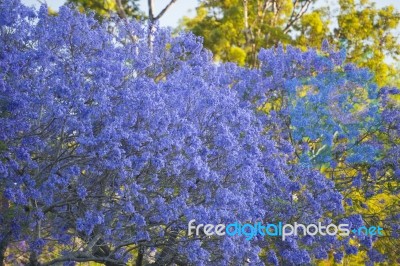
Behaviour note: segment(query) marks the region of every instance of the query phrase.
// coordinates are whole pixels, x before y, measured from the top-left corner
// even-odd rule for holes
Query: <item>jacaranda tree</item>
[[[159,28],[149,33],[146,25],[114,19],[100,21],[63,6],[56,16],[49,15],[45,5],[37,12],[20,4],[18,0],[2,0],[0,7],[0,263],[23,263],[31,265],[72,265],[76,262],[98,262],[107,265],[244,265],[278,264],[287,265],[308,264],[317,259],[324,259],[331,255],[340,262],[344,252],[357,252],[353,237],[319,236],[292,236],[284,240],[258,236],[250,242],[243,237],[191,236],[187,234],[188,221],[195,219],[197,223],[215,223],[273,221],[327,224],[345,219],[353,227],[363,225],[363,218],[357,214],[346,215],[341,195],[333,182],[315,170],[306,158],[299,155],[297,142],[304,133],[311,134],[307,127],[288,120],[293,106],[306,116],[318,99],[310,99],[310,106],[300,99],[296,105],[291,105],[292,96],[278,98],[287,87],[296,88],[291,75],[298,77],[313,96],[312,87],[331,83],[338,74],[347,83],[358,83],[368,92],[376,87],[365,87],[363,71],[351,67],[338,71],[332,62],[342,57],[341,53],[327,56],[291,50],[295,58],[307,58],[309,65],[291,63],[287,71],[283,68],[287,63],[284,50],[276,52],[281,56],[270,59],[265,51],[259,57],[266,64],[256,70],[243,69],[233,64],[214,64],[210,53],[203,49],[200,39],[188,33],[173,38],[168,30]],[[360,248],[369,249],[371,263],[382,258],[369,242],[359,238]],[[355,118],[376,120],[377,108],[354,113]],[[259,107],[266,103],[283,106],[274,114]],[[346,95],[349,91],[338,85],[332,96],[342,92]],[[338,104],[330,107],[334,113],[343,109],[338,99]],[[312,139],[329,135],[317,131]],[[330,133],[337,130],[328,124],[325,129]],[[271,69],[267,64],[272,59],[276,65]],[[389,168],[395,158],[385,160]],[[388,123],[394,123],[387,112]],[[351,128],[353,133],[361,130]]]

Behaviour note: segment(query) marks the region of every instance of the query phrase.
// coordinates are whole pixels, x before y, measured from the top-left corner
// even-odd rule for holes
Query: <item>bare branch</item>
[[[261,33],[261,26],[264,22],[265,16],[268,9],[269,8],[272,6],[272,1],[270,0],[265,0],[264,2],[263,0],[262,8],[260,5],[258,6],[257,19],[254,20],[251,26],[251,28],[257,27],[255,26],[257,25],[261,25],[258,27],[257,36],[258,37],[259,37]]]
[[[117,12],[120,18],[125,19],[127,18],[127,16],[121,2],[121,0],[116,0],[116,2]]]
[[[296,9],[298,2],[299,4],[298,0],[294,0],[293,6],[293,10],[290,17],[288,22],[283,31],[286,33],[289,31],[291,26],[300,18],[301,18],[308,9],[310,5],[312,2],[312,0],[307,0],[304,2],[302,4],[299,11],[296,14]]]
[[[248,4],[247,0],[243,0],[244,12],[244,23],[245,29],[246,41],[248,42],[248,35],[250,28],[249,30],[248,17],[248,7],[247,3]]]
[[[156,20],[157,20],[161,18],[164,14],[177,0],[171,0],[167,6],[153,19]],[[151,1],[153,0],[148,0]]]
[[[148,0],[148,9],[149,7],[148,14],[150,22],[153,22],[154,20],[154,1],[152,0]]]

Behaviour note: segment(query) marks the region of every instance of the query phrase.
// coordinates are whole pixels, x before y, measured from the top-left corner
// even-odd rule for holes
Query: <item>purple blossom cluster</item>
[[[343,197],[334,183],[312,167],[317,163],[333,161],[341,139],[347,139],[342,149],[349,163],[371,163],[370,175],[378,175],[390,167],[399,181],[398,147],[399,113],[387,95],[398,93],[396,88],[383,89],[380,102],[368,71],[351,66],[343,66],[344,52],[334,52],[328,47],[323,55],[311,50],[303,53],[293,48],[260,51],[260,69],[241,68],[231,63],[216,65],[210,53],[202,48],[201,39],[187,32],[173,38],[168,29],[158,28],[152,33],[143,24],[112,19],[99,22],[90,15],[86,16],[68,7],[61,7],[57,16],[49,15],[46,5],[36,11],[21,5],[18,0],[0,1],[0,261],[5,261],[6,253],[18,253],[14,243],[27,243],[21,256],[32,265],[96,261],[108,265],[126,265],[135,261],[137,265],[265,265],[288,265],[309,264],[316,259],[326,259],[332,251],[337,261],[358,251],[346,238],[339,239],[333,236],[296,236],[284,241],[274,238],[258,238],[250,242],[241,237],[193,237],[186,234],[187,222],[194,219],[199,223],[253,222],[259,220],[307,223],[330,223],[344,217]],[[359,138],[365,128],[375,128],[379,125],[396,133],[387,134],[398,144],[388,147],[373,140],[360,144]],[[370,247],[371,261],[381,262],[385,258],[372,247],[371,240],[362,240]],[[319,151],[313,151],[305,137],[322,143]],[[375,166],[373,158],[383,152],[392,153]],[[349,100],[369,105],[366,109],[348,106]],[[363,222],[362,217],[346,217],[352,223]],[[272,106],[267,112],[260,112],[260,105]],[[307,88],[305,96],[297,97],[301,88]],[[378,117],[378,108],[384,109]],[[354,184],[363,183],[355,179]]]

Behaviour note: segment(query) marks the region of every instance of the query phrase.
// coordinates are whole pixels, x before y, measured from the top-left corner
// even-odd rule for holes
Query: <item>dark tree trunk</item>
[[[11,230],[7,231],[8,230],[4,230],[5,232],[4,238],[0,239],[0,266],[4,266],[5,264],[5,253],[7,249],[9,241],[10,241],[11,237]],[[4,214],[9,207],[8,201],[0,197],[0,212]],[[2,228],[5,229],[9,226],[5,225],[6,228]]]
[[[33,252],[30,254],[29,263],[26,265],[31,266],[40,266],[40,262],[39,264],[37,254],[36,252]]]
[[[99,239],[96,244],[96,245],[93,249],[93,255],[96,257],[101,258],[105,258],[110,257],[111,249],[105,244],[104,243],[103,239]],[[105,266],[120,266],[125,265],[123,262],[119,263],[109,262],[105,262]],[[111,259],[116,259],[113,257],[111,257]]]
[[[142,266],[143,264],[144,252],[143,247],[139,247],[138,251],[138,255],[136,259],[136,266]]]
[[[171,232],[169,238],[165,247],[157,258],[155,262],[150,265],[155,266],[160,266],[169,265],[173,263],[176,263],[175,258],[175,252],[174,248],[178,234],[177,232]]]

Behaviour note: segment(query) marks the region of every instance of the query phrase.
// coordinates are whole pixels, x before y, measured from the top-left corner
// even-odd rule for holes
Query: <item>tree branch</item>
[[[116,260],[104,257],[103,258],[99,258],[85,253],[80,252],[78,253],[74,253],[70,255],[55,259],[49,262],[42,264],[42,266],[45,266],[56,265],[62,262],[70,261],[79,262],[89,262],[108,263],[114,265],[125,265],[123,262]]]
[[[121,2],[121,0],[116,0],[116,2],[117,12],[120,18],[125,19],[127,18],[127,16]]]
[[[154,20],[154,4],[153,0],[148,0],[148,14],[150,22],[153,22]]]
[[[177,0],[171,0],[167,6],[154,18],[154,21],[160,19],[164,14]],[[148,0],[151,1],[153,0]]]
[[[299,2],[297,1],[299,0],[294,0],[293,6],[293,10],[290,17],[288,22],[283,31],[285,33],[287,33],[292,25],[300,18],[301,18],[308,9],[312,1],[313,0],[306,0],[305,3],[302,4],[298,13],[296,13],[296,7]]]

